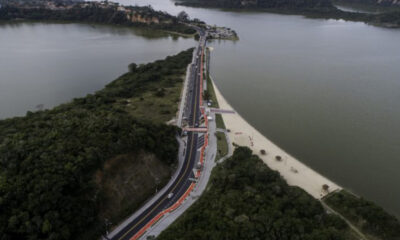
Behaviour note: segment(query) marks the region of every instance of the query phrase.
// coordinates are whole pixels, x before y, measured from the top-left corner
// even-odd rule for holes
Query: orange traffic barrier
[[[133,236],[130,240],[136,240],[140,238],[148,229],[161,219],[164,215],[173,211],[179,207],[183,202],[190,194],[193,190],[196,184],[195,183],[191,183],[191,184],[187,190],[184,194],[177,202],[167,209],[161,212],[157,215],[148,223]],[[201,149],[200,156],[200,164],[203,165],[204,163],[204,153],[205,149],[208,144],[208,134],[206,134],[204,143]],[[201,58],[200,77],[200,93],[204,92],[203,91],[203,58],[204,50],[202,50]],[[201,109],[202,114],[205,120],[205,121],[206,128],[208,128],[208,120],[206,115],[205,114],[204,109]],[[196,174],[196,178],[200,176],[201,172],[199,169]],[[202,94],[200,94],[200,106],[202,106]]]

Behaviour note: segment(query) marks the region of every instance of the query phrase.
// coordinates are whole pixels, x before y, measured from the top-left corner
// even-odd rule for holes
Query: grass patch
[[[215,134],[217,139],[217,154],[215,160],[217,161],[228,154],[228,145],[226,137],[224,133],[220,132],[216,132]]]
[[[221,114],[215,114],[216,127],[222,129],[226,129],[226,126],[225,125],[222,117]]]
[[[209,73],[207,73],[207,91],[208,91],[210,96],[210,100],[212,101],[211,107],[215,108],[219,108],[219,106],[216,96],[213,84],[212,83],[211,79],[209,75]]]
[[[139,96],[124,100],[120,100],[120,105],[130,114],[135,117],[139,119],[143,119],[150,120],[154,122],[164,123],[170,120],[175,117],[178,110],[178,104],[180,100],[180,96],[182,89],[183,76],[176,76],[176,80],[174,82],[171,87],[165,88],[160,83],[154,84],[155,90],[149,92],[145,92]]]
[[[206,73],[207,85],[207,90],[209,98],[212,102],[211,107],[218,108],[219,108],[219,106],[218,101],[216,96],[214,87],[212,81],[210,77],[209,69],[208,68]],[[225,125],[222,117],[221,114],[215,114],[216,127],[222,129],[226,129],[226,127]],[[206,52],[208,56],[210,53],[208,49],[207,48]]]
[[[209,97],[209,98],[212,102],[211,107],[218,108],[219,108],[218,100],[217,100],[213,84],[210,77],[210,73],[208,67],[206,72],[204,72],[204,76],[207,82],[207,90]],[[206,56],[204,59],[205,63],[203,64],[207,65],[207,56],[209,56],[210,52],[207,47],[206,52]]]
[[[228,154],[228,143],[225,134],[221,132],[216,132],[215,134],[217,138],[217,154],[215,159],[216,161],[225,156]],[[207,94],[209,98],[212,102],[210,107],[219,108],[219,106],[214,87],[211,79],[210,77],[209,70],[208,68],[206,74],[205,72],[207,83]],[[226,129],[226,127],[222,117],[221,114],[215,114],[215,117],[216,127],[220,129]],[[206,56],[209,56],[210,53],[208,49],[206,49]]]

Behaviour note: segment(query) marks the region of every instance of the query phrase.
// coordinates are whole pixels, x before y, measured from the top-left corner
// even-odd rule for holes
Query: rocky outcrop
[[[166,19],[161,20],[161,19],[155,16],[145,16],[137,12],[135,12],[131,14],[128,17],[128,18],[132,23],[136,23],[153,24],[171,24],[172,22],[172,20],[164,20]]]
[[[132,15],[131,13],[131,22],[136,23],[140,23],[151,24],[153,23],[158,24],[159,22],[158,18],[154,17],[146,17],[141,15],[137,13],[133,13]]]

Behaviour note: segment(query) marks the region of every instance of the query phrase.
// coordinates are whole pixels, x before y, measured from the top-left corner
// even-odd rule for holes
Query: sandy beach
[[[330,192],[341,189],[342,188],[293,157],[277,146],[259,132],[237,113],[235,114],[221,114],[225,123],[226,128],[230,130],[229,137],[232,142],[241,146],[246,146],[253,150],[253,153],[259,156],[270,168],[279,172],[283,178],[287,181],[289,185],[297,186],[303,189],[315,198],[320,199]],[[221,94],[214,82],[213,83],[216,95],[220,108],[228,110],[234,110]],[[325,185],[329,186],[328,191],[325,191],[322,186]],[[265,154],[260,153],[261,150],[265,150]]]

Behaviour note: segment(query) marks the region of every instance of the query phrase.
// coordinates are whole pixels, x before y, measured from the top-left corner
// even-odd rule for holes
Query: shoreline
[[[193,4],[183,1],[177,5],[196,8],[213,9],[218,9],[223,11],[240,12],[251,12],[262,13],[260,12],[284,15],[288,15],[301,16],[307,18],[313,19],[332,20],[341,20],[353,22],[360,22],[371,26],[390,29],[400,29],[400,15],[399,10],[385,11],[377,13],[357,12],[352,12],[344,11],[333,5],[334,8],[311,9],[306,8],[304,9],[290,9],[280,8],[244,7],[246,8],[238,7],[225,7],[212,5],[202,4]],[[394,18],[393,16],[393,12],[394,14],[399,13]],[[388,21],[385,20],[387,18],[393,18]],[[385,22],[381,22],[383,18]]]
[[[255,155],[259,156],[270,168],[279,172],[282,177],[286,180],[289,185],[300,187],[315,198],[320,200],[331,192],[342,190],[343,188],[337,184],[318,173],[314,170],[289,154],[275,144],[263,135],[246,121],[240,114],[236,113],[234,114],[221,114],[226,127],[230,131],[228,134],[232,142],[238,145],[249,147]],[[211,78],[215,93],[220,109],[233,110],[234,109],[223,96],[216,85],[213,79]],[[325,191],[323,187],[325,184],[329,186],[329,190]],[[262,155],[259,151],[265,150],[266,154]],[[276,160],[276,156],[281,156],[280,160]]]
[[[57,20],[38,20],[26,19],[22,18],[20,19],[4,20],[0,20],[0,24],[22,24],[24,23],[29,24],[33,23],[52,24],[80,24],[90,26],[102,26],[116,28],[123,28],[136,30],[141,31],[153,31],[174,36],[186,38],[192,38],[196,35],[194,34],[187,34],[174,31],[167,30],[159,28],[153,28],[143,25],[127,25],[107,23],[91,22],[79,21]]]

